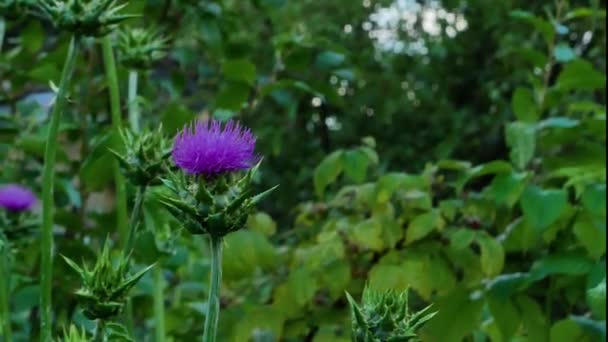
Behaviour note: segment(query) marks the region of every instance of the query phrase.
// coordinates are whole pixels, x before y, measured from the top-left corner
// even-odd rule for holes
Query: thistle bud
[[[391,290],[384,292],[377,292],[367,288],[363,292],[362,304],[360,307],[353,298],[347,293],[346,295],[351,307],[352,323],[352,342],[379,342],[420,341],[417,335],[417,331],[426,322],[435,316],[436,312],[429,313],[430,305],[418,312],[414,313],[409,311],[408,302],[408,290],[398,294]]]
[[[144,186],[157,185],[161,183],[160,179],[164,176],[167,171],[167,160],[171,152],[168,141],[164,138],[161,127],[156,131],[145,131],[141,133],[134,133],[126,129],[121,131],[121,137],[126,150],[125,154],[121,154],[115,151],[110,150],[118,160],[122,171],[126,178],[133,184],[137,186]]]
[[[166,55],[168,47],[167,45],[168,39],[162,36],[158,30],[148,30],[140,28],[133,28],[131,29],[121,30],[118,35],[118,49],[120,60],[126,67],[133,69],[142,70],[150,68],[152,64],[163,58]]]
[[[111,258],[109,240],[107,240],[100,255],[98,257],[95,265],[92,270],[85,264],[82,268],[69,258],[63,256],[68,265],[72,268],[80,275],[82,284],[80,289],[75,293],[84,307],[83,314],[90,319],[108,319],[118,315],[127,299],[128,292],[132,289],[139,280],[154,265],[151,265],[132,275],[129,275],[129,258],[121,254],[120,258],[114,264]]]
[[[78,35],[99,37],[107,34],[119,23],[127,19],[135,17],[134,15],[124,15],[118,13],[127,5],[126,3],[120,4],[115,0],[39,0],[36,4],[44,17],[51,21],[57,29],[68,31]]]
[[[39,224],[38,219],[31,212],[37,201],[35,194],[25,187],[13,184],[0,186],[0,239],[4,239],[6,243],[11,242],[18,242],[32,236]]]
[[[183,172],[172,173],[163,183],[177,196],[161,196],[160,201],[193,234],[207,234],[220,238],[243,227],[248,216],[253,210],[256,204],[273,191],[275,187],[257,195],[251,195],[252,180],[260,165],[260,159],[254,155],[255,137],[248,129],[244,129],[237,123],[230,121],[224,127],[217,121],[199,121],[190,127],[186,127],[176,138],[172,153],[174,161]],[[238,171],[246,171],[242,176]]]

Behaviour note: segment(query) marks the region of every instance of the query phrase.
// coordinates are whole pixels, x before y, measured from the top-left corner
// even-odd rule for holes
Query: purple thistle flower
[[[2,207],[9,211],[16,212],[26,211],[31,209],[37,201],[35,194],[28,189],[24,187],[17,185],[13,184],[9,184],[0,187],[0,207]]]
[[[218,120],[198,120],[191,125],[186,126],[175,138],[172,154],[174,162],[187,173],[197,175],[214,176],[230,172],[249,169],[259,159],[254,153],[256,138],[249,129],[242,127],[238,122],[230,121],[223,126]]]

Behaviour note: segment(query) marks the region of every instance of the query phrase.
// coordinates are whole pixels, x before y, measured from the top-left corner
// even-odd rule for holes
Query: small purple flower
[[[9,211],[16,212],[26,211],[31,209],[37,201],[36,195],[28,189],[24,187],[17,185],[13,184],[9,184],[0,187],[0,207],[2,207]]]
[[[189,174],[209,176],[214,176],[230,172],[249,169],[259,159],[254,153],[256,138],[249,129],[242,127],[238,122],[230,121],[223,126],[218,120],[198,120],[191,125],[186,126],[175,138],[172,154],[174,162]]]

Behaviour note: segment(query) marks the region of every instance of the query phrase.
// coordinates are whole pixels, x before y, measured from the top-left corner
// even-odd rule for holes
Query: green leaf
[[[247,101],[249,96],[250,90],[249,86],[245,83],[241,82],[226,82],[222,87],[219,92],[215,99],[215,109],[224,109],[229,110],[235,112],[239,112]]]
[[[344,173],[346,177],[350,178],[353,182],[357,183],[361,183],[365,180],[370,161],[368,157],[362,150],[357,149],[355,150],[349,150],[344,153]]]
[[[466,336],[479,326],[485,301],[478,299],[474,299],[468,291],[460,289],[452,292],[444,297],[437,299],[434,309],[438,311],[437,315],[424,326],[420,332],[420,337],[425,341],[462,342]]]
[[[351,232],[351,236],[358,245],[369,249],[375,251],[380,251],[384,248],[383,231],[382,226],[378,220],[373,218],[370,218],[359,223],[352,227]]]
[[[490,186],[489,190],[493,199],[497,204],[506,206],[511,209],[519,199],[526,186],[527,173],[504,173],[506,174],[501,174],[495,177]]]
[[[313,179],[315,191],[318,197],[323,197],[323,194],[326,187],[335,181],[342,171],[344,166],[343,157],[343,151],[335,151],[326,157],[316,168],[314,172]]]
[[[605,225],[602,227],[598,226],[591,218],[586,215],[579,215],[573,226],[573,231],[578,240],[585,248],[591,257],[595,259],[601,258],[606,253],[606,229]]]
[[[604,89],[606,81],[605,75],[595,69],[591,63],[582,59],[576,59],[567,64],[559,76],[556,83],[556,87],[562,91],[575,90],[590,91]]]
[[[332,51],[324,51],[317,55],[315,64],[321,69],[327,70],[335,68],[343,64],[346,58],[344,54],[338,52]]]
[[[536,133],[535,126],[531,124],[522,122],[511,122],[506,127],[506,140],[507,144],[510,148],[510,157],[514,164],[520,169],[524,169],[534,156],[536,141]]]
[[[547,319],[544,315],[543,310],[536,301],[527,296],[519,296],[516,300],[516,304],[521,314],[522,322],[527,334],[529,341],[540,342],[549,342],[549,325]]]
[[[163,127],[163,129],[167,134],[172,135],[183,128],[185,125],[195,119],[195,114],[189,110],[186,106],[181,103],[177,102],[170,102],[166,107],[166,109],[163,114],[161,120]]]
[[[511,12],[511,17],[530,23],[535,29],[541,33],[547,45],[552,45],[555,35],[555,30],[554,25],[542,18],[536,16],[532,13],[520,10],[516,10]]]
[[[584,257],[576,255],[565,255],[562,254],[558,255],[550,255],[534,262],[530,271],[531,279],[535,281],[540,280],[548,276],[556,274],[572,276],[579,276],[587,274],[592,269],[593,263],[588,259]]]
[[[245,59],[237,59],[233,60],[226,60],[222,66],[222,72],[227,79],[233,81],[238,81],[246,83],[250,85],[254,84],[256,76],[256,66],[249,61]]]
[[[581,200],[584,208],[591,214],[597,217],[605,219],[606,217],[606,184],[594,184],[587,187],[583,193]]]
[[[464,249],[469,247],[474,240],[476,235],[475,231],[469,229],[463,228],[458,228],[449,235],[450,239],[450,244],[452,248],[459,250]]]
[[[557,45],[556,45],[554,49],[553,54],[556,60],[556,61],[561,62],[563,63],[568,62],[576,58],[577,57],[575,52],[571,47],[566,44],[562,43],[561,43]]]
[[[537,130],[542,130],[548,128],[563,128],[561,129],[569,128],[573,128],[579,126],[579,120],[574,119],[566,117],[553,117],[540,121],[537,126]]]
[[[578,324],[570,318],[566,318],[557,322],[551,327],[550,334],[550,341],[553,342],[591,342],[591,341]]]
[[[595,287],[587,291],[587,301],[590,308],[594,316],[598,319],[605,320],[606,318],[606,279],[605,279]]]
[[[606,321],[597,321],[589,318],[585,316],[577,316],[571,315],[570,319],[577,323],[588,337],[595,341],[606,341]]]
[[[267,236],[275,235],[277,229],[277,225],[269,215],[263,212],[259,212],[253,215],[248,218],[247,225],[251,230],[259,232]]]
[[[539,115],[532,90],[525,88],[520,88],[516,89],[513,95],[511,104],[512,110],[519,121],[526,122],[535,122],[539,119]]]
[[[303,306],[310,302],[311,302],[318,287],[318,283],[317,280],[312,273],[310,273],[306,267],[300,267],[293,270],[290,274],[288,280],[288,286],[289,290],[296,300],[298,305]]]
[[[553,189],[546,190],[530,184],[526,189],[523,194],[520,202],[524,217],[528,224],[537,231],[542,232],[558,220],[563,211],[567,206],[567,195],[566,191]]]
[[[413,219],[408,226],[406,233],[406,243],[409,244],[413,242],[417,241],[425,237],[429,234],[435,230],[441,230],[445,226],[445,222],[441,216],[438,210],[434,210],[418,216]]]
[[[509,298],[497,297],[490,295],[486,297],[490,311],[502,335],[503,341],[510,341],[515,334],[521,323],[521,318],[517,308],[512,299]]]
[[[44,31],[40,22],[41,21],[30,21],[26,27],[22,29],[22,46],[30,53],[34,53],[41,49],[43,45],[45,36]]]
[[[496,276],[503,270],[505,254],[503,248],[499,241],[484,232],[477,235],[476,240],[480,247],[481,251],[481,261],[482,271],[488,276]]]

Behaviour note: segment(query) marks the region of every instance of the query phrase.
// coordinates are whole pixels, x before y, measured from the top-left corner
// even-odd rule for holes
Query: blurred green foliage
[[[281,183],[260,213],[250,216],[246,228],[226,237],[219,341],[349,341],[350,325],[345,290],[358,299],[366,283],[377,289],[412,290],[410,305],[418,310],[433,302],[438,313],[421,331],[422,341],[605,341],[606,175],[605,4],[598,0],[510,1],[274,0],[132,0],[123,12],[142,15],[126,22],[127,26],[160,29],[168,41],[167,55],[141,74],[139,102],[145,124],[155,128],[160,122],[171,136],[194,117],[239,118],[258,135],[258,151],[265,157],[256,185],[260,190]],[[56,185],[56,250],[71,258],[92,260],[107,234],[115,234],[110,148],[120,151],[119,141],[109,129],[110,112],[99,44],[85,38],[70,93],[70,103],[62,121]],[[31,14],[0,11],[6,29],[0,55],[0,182],[19,182],[40,190],[40,174],[52,92],[49,80],[57,85],[69,38]],[[164,268],[167,334],[178,342],[202,335],[209,266],[204,238],[178,234],[181,227],[154,199],[167,189],[157,188],[145,199],[145,232],[136,243],[136,261],[142,265],[160,261]],[[34,243],[19,250],[12,288],[12,318],[16,341],[27,341],[37,336],[38,248]],[[57,257],[54,286],[56,333],[69,329],[71,321],[91,332],[95,326],[80,313],[73,291],[80,285],[77,276]],[[144,275],[134,292],[137,341],[153,338],[152,275]],[[121,89],[126,98],[128,69],[119,69]]]

